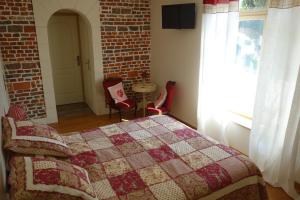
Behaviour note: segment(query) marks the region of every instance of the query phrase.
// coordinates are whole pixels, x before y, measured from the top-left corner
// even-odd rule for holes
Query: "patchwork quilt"
[[[157,115],[126,122],[118,123],[79,133],[75,133],[64,138],[74,154],[68,161],[80,166],[87,170],[90,180],[99,199],[112,200],[122,199],[149,200],[153,199],[162,200],[181,200],[188,199],[192,200],[205,199],[244,199],[258,200],[267,199],[264,182],[260,172],[254,164],[245,156],[233,149],[218,143],[170,117],[163,115]]]

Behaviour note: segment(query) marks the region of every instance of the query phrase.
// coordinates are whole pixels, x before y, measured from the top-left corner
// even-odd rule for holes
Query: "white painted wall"
[[[156,0],[151,2],[151,41],[152,45],[151,66],[151,79],[160,86],[164,86],[166,81],[172,80],[177,82],[178,90],[171,113],[175,116],[194,126],[197,126],[197,107],[198,91],[199,69],[201,37],[201,32],[202,0]],[[197,8],[196,29],[183,30],[161,29],[161,5],[181,3],[192,3],[192,2],[196,3]],[[248,154],[249,136],[249,129],[245,128],[234,123],[232,123],[228,126],[226,134],[230,145],[243,153]]]
[[[2,59],[0,54],[0,117],[4,116],[8,109],[9,102],[8,97],[5,86],[4,81],[4,73]],[[4,195],[6,187],[6,174],[4,156],[3,151],[1,146],[0,150],[0,199],[4,198],[3,194]],[[3,141],[2,140],[2,126],[1,121],[3,120],[0,120],[0,143],[2,146]]]
[[[9,103],[10,103],[9,100],[8,94],[5,86],[4,77],[4,68],[1,55],[0,53],[0,101],[1,103],[0,110],[7,112],[8,111]],[[2,116],[1,114],[0,116]]]
[[[296,178],[297,176],[296,181],[299,185],[300,183],[300,157],[298,156],[296,163]],[[298,154],[299,156],[300,154],[300,145],[299,143]]]
[[[151,2],[151,36],[152,38],[151,43],[152,47],[151,62],[151,79],[161,87],[169,80],[176,81],[178,90],[171,112],[175,116],[195,126],[197,123],[196,118],[197,106],[199,61],[200,50],[201,28],[201,8],[200,1],[196,1],[197,7],[197,12],[196,29],[184,30],[162,29],[161,26],[161,5],[181,3],[189,3],[194,1],[188,0],[156,0]]]

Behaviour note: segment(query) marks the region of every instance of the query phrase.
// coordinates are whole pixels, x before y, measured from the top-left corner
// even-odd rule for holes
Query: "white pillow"
[[[110,87],[108,87],[108,89],[110,93],[112,98],[114,99],[115,103],[123,102],[124,101],[128,99],[125,93],[122,82],[119,83]]]
[[[164,90],[161,90],[159,97],[157,99],[154,103],[154,105],[156,109],[160,107],[164,104],[165,101],[167,96],[167,92],[166,89],[162,89]]]

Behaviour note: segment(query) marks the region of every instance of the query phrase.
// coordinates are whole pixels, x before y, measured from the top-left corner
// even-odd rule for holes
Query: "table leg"
[[[145,118],[146,115],[146,111],[145,113],[146,109],[146,100],[145,93],[141,94],[143,95],[143,115]]]

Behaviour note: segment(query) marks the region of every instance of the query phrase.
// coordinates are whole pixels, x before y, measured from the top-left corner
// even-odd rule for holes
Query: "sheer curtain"
[[[300,174],[296,169],[296,160],[299,159],[298,148],[299,150],[300,134],[299,122],[300,116],[300,78],[299,74],[300,58],[300,12],[299,1],[279,0],[271,0],[266,23],[265,28],[263,47],[257,85],[257,92],[255,104],[252,128],[250,139],[250,156],[261,170],[264,176],[265,180],[275,186],[283,187],[286,192],[295,199],[300,197],[295,191],[294,187],[294,183],[296,179]]]
[[[198,105],[198,124],[199,130],[211,136],[215,139],[223,143],[228,143],[224,134],[228,123],[227,110],[230,95],[227,92],[230,85],[228,84],[230,79],[231,70],[234,65],[236,50],[236,43],[238,35],[239,16],[238,7],[238,1],[214,0],[204,0],[205,13],[203,14],[202,25],[202,31],[200,73]]]

